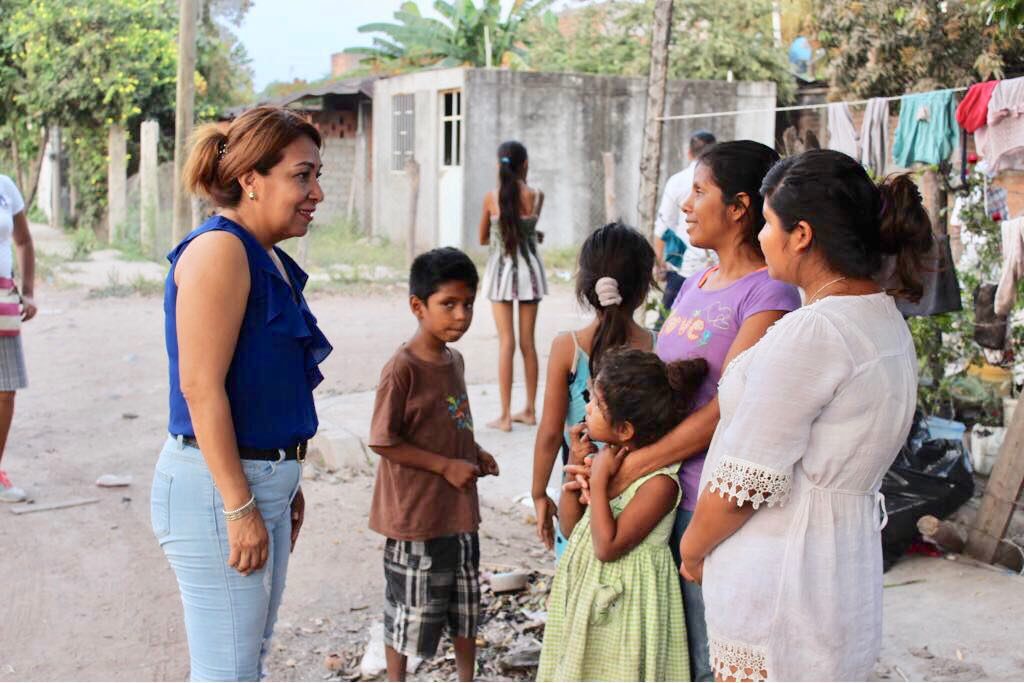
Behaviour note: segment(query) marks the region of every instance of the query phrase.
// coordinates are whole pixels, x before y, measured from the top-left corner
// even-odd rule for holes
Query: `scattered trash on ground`
[[[50,503],[38,504],[30,503],[14,505],[9,509],[12,513],[18,515],[36,512],[40,512],[56,510],[85,505],[101,502],[98,498],[79,498]]]

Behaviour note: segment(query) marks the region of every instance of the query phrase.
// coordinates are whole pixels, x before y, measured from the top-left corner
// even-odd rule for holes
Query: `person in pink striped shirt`
[[[34,251],[23,199],[15,183],[8,176],[0,175],[0,468],[13,417],[16,391],[27,386],[27,375],[20,335],[20,324],[33,318],[37,310],[34,301]],[[19,502],[26,499],[26,492],[12,484],[5,471],[0,469],[0,502]],[[21,280],[20,290],[14,279],[14,251],[17,255],[18,272]]]

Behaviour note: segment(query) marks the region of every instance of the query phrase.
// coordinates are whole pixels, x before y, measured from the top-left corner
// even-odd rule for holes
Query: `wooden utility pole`
[[[641,181],[639,190],[638,223],[653,242],[654,219],[657,206],[657,193],[659,181],[663,123],[660,119],[664,111],[668,65],[668,57],[673,5],[673,0],[656,0],[651,45],[651,53],[641,165]]]
[[[992,563],[995,559],[1024,486],[1024,410],[1017,410],[1013,414],[996,462],[989,477],[978,513],[969,532],[966,549],[967,554],[986,563]]]
[[[175,128],[172,236],[172,241],[178,244],[191,230],[192,213],[190,201],[182,183],[182,176],[187,154],[187,144],[193,128],[194,108],[194,78],[196,58],[196,32],[197,16],[195,0],[179,0],[179,36]]]
[[[113,243],[124,236],[123,232],[127,221],[127,136],[125,128],[120,125],[114,125],[109,128],[108,135],[108,241]]]
[[[417,224],[418,202],[420,182],[420,165],[414,158],[406,161],[404,169],[410,184],[409,193],[409,214],[407,226],[406,248],[407,264],[411,265],[417,254],[416,240],[417,236]]]

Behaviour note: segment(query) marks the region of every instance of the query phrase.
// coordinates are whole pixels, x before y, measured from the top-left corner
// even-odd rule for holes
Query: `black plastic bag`
[[[928,439],[922,416],[917,415],[908,441],[883,479],[881,490],[884,496],[888,522],[882,533],[883,570],[887,572],[918,536],[917,522],[922,516],[931,515],[941,519],[950,515],[974,495],[974,478],[968,452],[961,441],[941,439]]]

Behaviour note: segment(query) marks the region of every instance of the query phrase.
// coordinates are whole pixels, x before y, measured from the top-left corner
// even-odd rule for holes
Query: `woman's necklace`
[[[817,300],[818,295],[827,288],[831,286],[847,279],[846,277],[839,277],[827,283],[818,289],[807,301],[805,305],[809,305]]]

